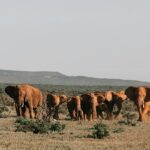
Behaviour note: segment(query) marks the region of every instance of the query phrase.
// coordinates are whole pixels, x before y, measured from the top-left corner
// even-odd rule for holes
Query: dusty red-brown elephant
[[[49,114],[49,118],[52,114],[52,107],[54,109],[54,113],[53,118],[58,120],[59,118],[58,112],[59,108],[59,107],[62,103],[67,102],[68,98],[66,95],[56,95],[48,93],[47,96],[46,100],[48,113]]]
[[[96,92],[85,94],[82,95],[81,106],[84,113],[84,119],[86,116],[88,120],[96,119],[99,114],[102,117],[100,118],[104,118],[102,113],[103,109],[103,106],[105,106],[105,111],[107,115],[107,119],[112,119],[113,117],[113,109],[116,104],[118,110],[117,111],[114,117],[116,118],[119,114],[121,110],[122,106],[122,102],[127,99],[127,98],[124,91],[121,91],[117,93],[112,91],[107,91],[105,92]]]
[[[107,91],[104,93],[102,93],[105,98],[105,102],[104,102],[107,106],[107,119],[117,118],[120,112],[122,107],[122,103],[127,99],[127,97],[125,93],[125,91],[115,92],[111,91]],[[113,115],[113,111],[115,104],[117,107],[117,112],[116,110],[114,117]]]
[[[81,100],[80,96],[75,96],[71,97],[71,99],[67,101],[67,107],[71,117],[71,119],[80,120],[84,119],[83,118],[83,112],[81,108]]]
[[[39,89],[27,84],[23,84],[19,85],[13,86],[8,86],[5,88],[5,92],[12,98],[13,98],[15,102],[15,105],[17,116],[23,115],[21,116],[26,117],[26,113],[28,109],[29,110],[30,118],[37,118],[38,114],[37,112],[37,108],[43,104],[43,97],[41,91]]]
[[[83,111],[84,117],[84,119],[93,120],[97,118],[97,108],[100,107],[101,107],[101,106],[104,101],[105,100],[103,95],[99,94],[95,95],[97,94],[92,93],[89,93],[81,95],[81,107]]]
[[[125,92],[125,93],[129,99],[133,101],[137,107],[139,114],[139,119],[137,120],[142,121],[146,121],[146,117],[148,116],[148,112],[150,111],[150,88],[146,87],[128,87]]]

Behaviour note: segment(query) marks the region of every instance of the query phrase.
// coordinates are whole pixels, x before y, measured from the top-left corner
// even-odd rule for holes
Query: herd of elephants
[[[10,96],[13,99],[15,103],[15,107],[17,116],[22,116],[26,118],[30,117],[31,119],[35,118],[36,120],[40,116],[39,113],[38,108],[44,106],[47,117],[53,117],[53,118],[58,120],[59,118],[59,106],[63,103],[67,102],[67,106],[71,119],[76,120],[94,120],[100,117],[103,119],[113,119],[117,118],[120,112],[122,107],[122,103],[126,100],[129,99],[133,101],[137,107],[137,108],[139,115],[139,121],[148,121],[147,116],[149,115],[150,107],[150,88],[146,87],[128,87],[126,90],[118,92],[110,91],[100,92],[102,91],[97,91],[90,93],[86,93],[79,96],[55,95],[57,94],[47,93],[43,94],[40,89],[39,89],[28,84],[19,84],[21,85],[10,86],[12,85],[5,87],[5,91],[9,97]],[[113,112],[113,108],[117,106],[117,110],[115,114]]]

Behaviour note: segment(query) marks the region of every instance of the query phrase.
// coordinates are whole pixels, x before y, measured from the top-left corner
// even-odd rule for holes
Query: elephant
[[[84,119],[83,118],[83,112],[81,108],[81,100],[80,96],[75,96],[71,97],[71,99],[67,101],[67,107],[71,117],[71,119],[80,120]]]
[[[81,107],[83,111],[84,116],[84,120],[86,119],[91,120],[95,120],[97,117],[97,108],[100,108],[103,103],[105,99],[103,95],[99,94],[95,95],[97,94],[92,93],[89,93],[81,95]]]
[[[104,93],[101,94],[105,97],[105,101],[104,102],[107,106],[107,119],[114,119],[112,118],[116,119],[120,113],[122,107],[122,103],[127,99],[127,97],[125,93],[125,91],[113,92],[115,91],[107,91]],[[117,112],[116,110],[114,117],[113,115],[113,111],[115,104],[117,107]]]
[[[38,116],[37,108],[40,106],[42,106],[43,102],[43,96],[41,91],[37,88],[27,84],[23,84],[19,85],[13,86],[8,86],[5,88],[5,92],[12,98],[14,99],[15,105],[17,116],[21,116],[21,115],[26,118],[27,116],[26,117],[27,113],[27,110],[29,110],[30,117],[31,119],[33,118],[37,118]]]
[[[146,121],[146,115],[148,115],[148,113],[150,110],[150,88],[146,87],[133,87],[132,86],[128,87],[125,91],[125,93],[129,99],[133,101],[137,107],[138,113],[139,113],[139,117],[138,121]]]
[[[47,106],[48,116],[51,117],[52,113],[52,107],[54,109],[54,113],[53,118],[57,120],[59,119],[59,117],[58,113],[59,107],[62,103],[67,102],[68,98],[66,95],[57,95],[49,93],[48,93],[46,97],[46,102]]]

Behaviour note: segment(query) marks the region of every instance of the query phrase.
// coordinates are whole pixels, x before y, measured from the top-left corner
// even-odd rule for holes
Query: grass
[[[0,108],[0,118],[7,118],[8,117],[10,112],[7,106],[3,105],[1,105]]]
[[[117,124],[118,120],[110,121],[104,120],[103,123],[108,126],[109,130],[109,135],[102,139],[87,138],[88,135],[92,133],[92,130],[88,130],[88,129],[93,127],[96,123],[97,122],[90,122],[86,121],[79,124],[78,122],[74,121],[69,121],[61,120],[60,123],[62,124],[66,124],[66,128],[61,132],[50,132],[47,134],[35,134],[31,132],[14,132],[16,128],[15,125],[15,118],[7,118],[5,119],[0,119],[0,134],[2,138],[0,140],[0,149],[12,149],[16,150],[21,149],[31,149],[35,150],[46,149],[55,150],[53,149],[64,150],[68,149],[75,150],[75,149],[82,150],[89,150],[93,149],[98,150],[108,149],[112,150],[137,149],[137,150],[146,149],[148,150],[150,146],[149,139],[149,134],[150,130],[149,125],[148,123],[138,123],[134,128],[130,126],[124,125],[121,126],[121,129],[119,124]]]

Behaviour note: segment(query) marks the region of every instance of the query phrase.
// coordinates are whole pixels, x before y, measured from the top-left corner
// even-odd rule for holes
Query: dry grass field
[[[149,143],[150,135],[150,123],[143,123],[139,122],[134,126],[119,123],[119,120],[125,120],[125,118],[121,118],[117,120],[110,121],[104,120],[102,122],[108,126],[109,130],[109,136],[105,137],[102,139],[96,139],[89,137],[93,132],[92,128],[95,123],[102,121],[99,120],[94,122],[84,121],[83,122],[66,120],[64,119],[60,120],[60,122],[65,124],[66,128],[60,133],[54,132],[50,132],[47,134],[35,134],[31,132],[16,132],[16,125],[15,120],[16,122],[15,112],[13,111],[9,117],[0,119],[0,149],[7,150],[17,150],[21,149],[26,150],[30,149],[33,150],[75,150],[117,150],[150,150],[150,141]],[[61,116],[62,118],[65,116]]]

